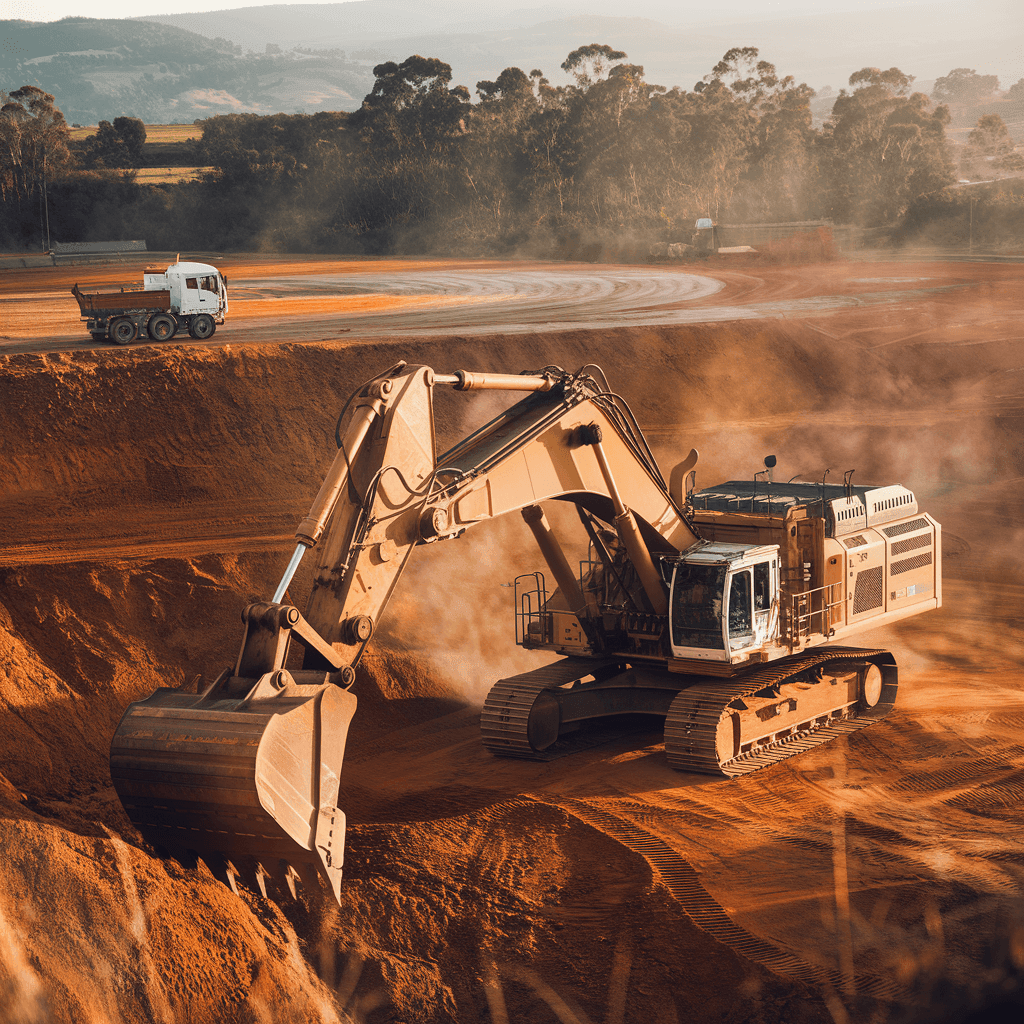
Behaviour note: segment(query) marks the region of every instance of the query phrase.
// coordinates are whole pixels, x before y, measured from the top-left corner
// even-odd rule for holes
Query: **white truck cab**
[[[170,292],[172,310],[183,317],[207,312],[218,323],[223,323],[228,307],[226,280],[214,266],[196,262],[176,262],[162,272],[147,270],[144,275],[145,289],[159,290],[164,289]]]

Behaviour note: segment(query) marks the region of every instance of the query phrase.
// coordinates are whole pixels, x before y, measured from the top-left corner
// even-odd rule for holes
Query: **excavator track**
[[[497,756],[547,762],[567,753],[565,741],[558,744],[560,715],[557,699],[545,692],[594,676],[598,679],[616,674],[620,667],[617,663],[569,658],[501,681],[493,686],[486,697],[481,717],[481,733],[484,747]],[[602,738],[591,738],[589,745],[601,742]]]
[[[847,735],[885,717],[894,706],[898,684],[895,661],[889,652],[876,649],[830,648],[765,667],[736,682],[699,683],[682,690],[671,705],[665,724],[665,745],[670,765],[677,770],[729,777],[737,777],[776,763],[840,736]],[[784,726],[731,757],[722,757],[722,733],[725,720],[747,699],[766,689],[797,681],[799,676],[813,670],[848,670],[858,662],[877,666],[881,673],[881,690],[876,702],[869,707],[862,699]]]
[[[852,732],[886,716],[895,704],[898,671],[889,652],[875,649],[832,648],[790,658],[759,669],[735,681],[697,677],[688,686],[686,678],[662,673],[622,672],[622,665],[571,658],[497,682],[487,695],[481,717],[482,743],[495,756],[545,762],[617,737],[622,728],[594,729],[592,719],[629,712],[664,715],[666,751],[670,765],[677,770],[731,777],[743,775]],[[869,702],[864,699],[861,676],[869,670],[875,673],[876,691]],[[583,719],[591,719],[591,728],[579,734],[571,731]],[[741,744],[740,723],[755,735]],[[584,714],[573,713],[569,705],[583,701]]]
[[[535,682],[513,677],[499,682],[490,690],[486,698],[481,718],[482,742],[486,749],[499,756],[537,760],[545,759],[543,752],[536,751],[530,743],[529,734],[530,713],[539,696],[550,685],[542,681]]]

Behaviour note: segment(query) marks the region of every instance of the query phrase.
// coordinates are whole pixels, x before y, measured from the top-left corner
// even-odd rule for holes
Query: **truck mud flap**
[[[338,899],[344,848],[345,817],[336,804],[347,732],[357,704],[355,695],[333,684],[298,685],[286,670],[263,676],[244,696],[232,696],[241,681],[220,679],[200,696],[166,688],[128,707],[117,728],[111,745],[110,766],[113,783],[126,812],[147,843],[189,864],[200,857],[235,890],[238,879],[266,896],[269,882],[286,887],[294,898],[296,881],[312,884],[319,873]]]

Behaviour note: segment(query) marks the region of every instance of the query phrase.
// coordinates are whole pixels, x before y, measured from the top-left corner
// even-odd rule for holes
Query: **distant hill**
[[[54,93],[68,120],[84,124],[128,114],[153,122],[188,122],[217,113],[252,111],[261,113],[356,109],[373,84],[372,66],[387,59],[400,61],[417,52],[452,64],[454,82],[475,89],[477,81],[494,79],[505,67],[540,68],[556,85],[567,80],[558,67],[572,49],[593,41],[626,50],[632,62],[644,65],[648,82],[691,89],[732,46],[754,46],[781,71],[818,89],[845,87],[851,73],[866,66],[897,66],[926,85],[958,66],[1000,76],[1004,90],[1024,75],[1024,58],[1011,28],[1020,22],[1019,0],[901,3],[870,9],[867,0],[843,0],[851,9],[824,15],[811,10],[767,17],[763,4],[753,2],[727,20],[714,4],[686,4],[669,0],[640,0],[626,17],[620,0],[555,0],[545,5],[496,12],[476,0],[353,0],[349,3],[278,5],[124,20],[66,19],[58,23],[0,22],[0,90],[32,83]],[[816,117],[826,117],[832,101],[823,94],[815,105]]]
[[[558,66],[573,48],[596,41],[627,51],[631,61],[644,65],[649,81],[690,89],[732,46],[755,46],[783,72],[816,87],[846,87],[850,74],[866,66],[896,67],[929,82],[963,65],[1001,78],[1004,89],[1024,75],[1024,56],[1016,43],[1021,19],[1019,0],[973,0],[970,5],[958,2],[839,2],[849,9],[819,14],[811,2],[805,12],[779,13],[781,5],[751,4],[743,12],[731,4],[729,16],[713,3],[702,4],[652,0],[626,5],[617,0],[559,0],[500,12],[472,0],[353,0],[346,3],[254,6],[235,10],[149,16],[148,20],[185,28],[209,38],[221,35],[246,48],[261,52],[268,44],[343,48],[352,57],[365,50],[398,62],[413,53],[438,57],[453,66],[454,81],[473,89],[478,80],[495,78],[504,67],[539,68],[555,83],[566,80]]]
[[[355,109],[373,85],[372,63],[347,60],[344,55],[329,52],[245,53],[242,47],[223,38],[208,38],[175,26],[149,21],[72,18],[53,23],[0,21],[0,89],[11,90],[30,83],[51,92],[70,123],[91,124],[125,114],[158,123],[187,123],[213,114],[249,111],[264,113]]]

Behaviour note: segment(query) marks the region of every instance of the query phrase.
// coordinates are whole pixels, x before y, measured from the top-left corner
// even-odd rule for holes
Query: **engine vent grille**
[[[927,519],[923,518],[919,518],[908,522],[902,523],[889,527],[883,528],[883,532],[890,538],[894,537],[923,528],[929,525]]]
[[[897,575],[932,564],[933,558],[932,551],[928,551],[892,564],[890,568],[890,576]]]
[[[891,547],[891,553],[895,556],[918,548],[931,546],[931,533],[920,535],[895,542]]]
[[[845,539],[844,543],[847,548],[850,549],[865,545],[868,543],[866,539],[863,535],[858,534]]]
[[[852,614],[855,615],[882,606],[882,567],[878,566],[859,573],[856,579]]]

